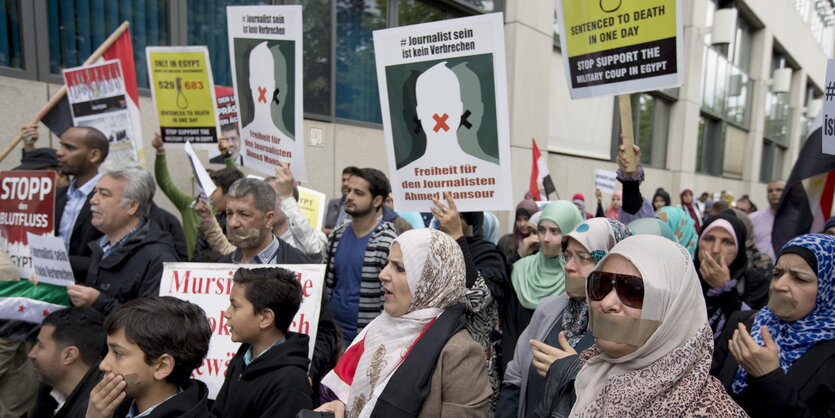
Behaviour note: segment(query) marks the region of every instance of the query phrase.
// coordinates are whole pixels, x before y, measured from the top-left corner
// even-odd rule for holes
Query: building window
[[[81,1],[76,2],[70,1],[47,0],[49,39],[50,73],[59,75],[63,69],[82,65],[85,61],[123,21],[129,21],[135,61],[138,87],[148,88],[148,82],[145,46],[169,45],[167,17],[167,2],[163,0],[139,0],[133,1],[101,0],[97,2]]]
[[[699,122],[696,161],[696,172],[717,176],[722,175],[724,148],[724,142],[723,123],[719,120],[706,115],[702,115]]]
[[[769,182],[781,176],[782,172],[783,158],[789,143],[790,111],[789,103],[790,93],[778,93],[769,90],[766,94],[764,139],[761,163],[760,182]],[[788,66],[786,59],[781,53],[775,51],[772,56],[771,75],[776,70]]]
[[[769,140],[765,140],[763,145],[760,174],[760,181],[766,183],[776,180],[781,179],[782,176],[783,162],[786,151],[786,147]]]
[[[0,0],[0,66],[18,68],[23,68],[21,47],[20,0]]]
[[[631,95],[633,133],[635,142],[641,149],[641,165],[659,168],[666,168],[666,152],[671,103],[659,95],[646,93],[637,93]],[[613,160],[617,156],[618,148],[621,142],[620,135],[620,112],[618,101],[615,100],[612,147]]]
[[[208,49],[215,85],[222,86],[233,86],[230,64],[229,51],[228,28],[226,16],[226,6],[243,5],[259,5],[270,4],[270,0],[187,0],[187,41],[189,45],[206,45]]]

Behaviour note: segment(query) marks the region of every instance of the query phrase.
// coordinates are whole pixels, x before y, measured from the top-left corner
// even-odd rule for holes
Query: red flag
[[[121,61],[122,71],[124,72],[123,77],[125,85],[125,90],[132,100],[138,109],[139,105],[134,56],[130,35],[130,30],[126,29],[119,37],[102,55],[103,60],[110,60],[117,59]]]
[[[547,200],[550,193],[556,190],[549,173],[545,157],[541,153],[534,139],[532,139],[532,167],[529,190],[535,201]]]

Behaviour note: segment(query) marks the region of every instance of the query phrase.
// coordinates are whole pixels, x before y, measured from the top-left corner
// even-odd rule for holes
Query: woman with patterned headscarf
[[[626,226],[617,221],[605,218],[592,218],[579,224],[569,233],[564,235],[561,242],[565,273],[565,293],[549,297],[541,301],[530,323],[519,338],[512,362],[508,364],[497,410],[496,417],[525,417],[532,411],[542,397],[545,381],[545,375],[552,363],[588,348],[595,339],[587,332],[588,318],[588,306],[585,296],[585,277],[598,261],[604,257],[615,244],[630,235]]]
[[[502,341],[502,371],[511,359],[519,336],[528,325],[540,301],[548,297],[564,293],[565,279],[564,262],[560,255],[563,234],[569,232],[582,221],[579,211],[572,202],[565,200],[558,200],[545,207],[541,212],[537,224],[537,236],[539,240],[539,252],[517,260],[511,267],[511,290],[502,308],[501,317]]]
[[[806,234],[790,240],[779,253],[770,285],[770,294],[768,305],[758,311],[739,312],[730,317],[729,324],[716,346],[712,371],[723,383],[731,395],[752,417],[767,416],[794,417],[834,416],[835,410],[835,303],[835,237],[821,234]]]
[[[718,380],[709,374],[713,343],[697,275],[688,251],[680,245],[660,236],[643,235],[626,238],[615,246],[587,277],[586,285],[589,308],[589,329],[596,339],[592,347],[579,354],[578,363],[581,367],[574,381],[564,382],[563,391],[556,392],[559,397],[552,405],[560,416],[583,417],[627,417],[648,416],[671,417],[687,416],[708,417],[745,417],[745,413],[728,395]]]
[[[483,350],[470,336],[465,327],[465,266],[462,252],[458,244],[444,232],[432,229],[410,230],[399,236],[391,246],[388,263],[380,275],[385,298],[384,311],[357,336],[334,368],[322,381],[338,398],[321,406],[317,411],[335,412],[336,417],[403,416],[431,417],[456,415],[469,416],[487,416],[491,392]]]
[[[697,245],[698,235],[695,230],[695,225],[693,220],[681,208],[670,206],[664,206],[656,212],[655,217],[665,222],[673,231],[678,243],[686,248],[691,255],[691,257],[695,257],[695,252]]]

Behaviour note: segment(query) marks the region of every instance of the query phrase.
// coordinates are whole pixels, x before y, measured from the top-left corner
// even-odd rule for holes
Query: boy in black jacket
[[[307,375],[309,338],[305,335],[287,331],[301,303],[302,296],[301,287],[293,272],[280,268],[240,268],[235,272],[230,298],[230,305],[224,314],[233,341],[243,343],[228,367],[225,380],[212,409],[212,413],[221,418],[238,417],[294,417],[302,409],[312,409],[311,390]]]
[[[208,389],[204,383],[190,378],[194,369],[200,366],[208,350],[211,330],[204,312],[197,305],[171,297],[157,297],[138,298],[121,306],[105,319],[108,353],[99,365],[105,376],[91,392],[86,418],[125,417],[135,418],[144,417],[179,417],[198,418],[211,417],[207,406]]]

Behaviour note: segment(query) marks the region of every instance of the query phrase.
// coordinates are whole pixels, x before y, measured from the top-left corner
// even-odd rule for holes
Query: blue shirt
[[[286,339],[283,335],[281,338],[253,358],[253,350],[251,345],[245,353],[243,359],[244,365],[247,366],[251,364],[254,359],[256,359],[274,347],[279,345],[286,341]]]
[[[335,320],[342,328],[345,340],[351,341],[357,336],[357,320],[358,316],[362,273],[365,251],[372,233],[360,238],[355,236],[352,225],[348,225],[339,242],[334,257],[334,266],[335,286],[332,291],[331,302]]]
[[[59,226],[58,232],[65,244],[66,249],[69,250],[69,244],[73,228],[77,218],[87,198],[102,176],[102,174],[98,174],[79,188],[75,179],[70,184],[67,191],[67,199]]]

